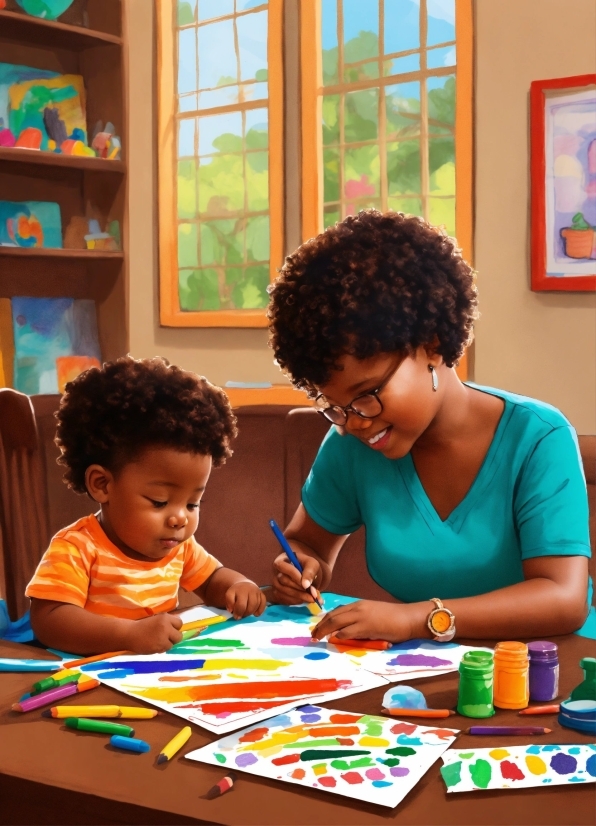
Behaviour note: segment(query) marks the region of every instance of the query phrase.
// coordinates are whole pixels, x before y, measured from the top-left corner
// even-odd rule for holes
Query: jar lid
[[[502,642],[498,642],[495,647],[495,654],[503,655],[507,657],[511,656],[517,658],[521,656],[527,656],[528,652],[528,647],[525,643],[513,641],[506,641]]]
[[[549,641],[534,641],[527,644],[529,655],[532,660],[540,660],[553,659],[557,658],[558,648],[557,644]]]

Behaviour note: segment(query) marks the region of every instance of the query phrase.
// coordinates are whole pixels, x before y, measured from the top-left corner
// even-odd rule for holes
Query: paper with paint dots
[[[301,786],[389,807],[397,806],[431,766],[454,741],[459,731],[447,728],[422,726],[381,717],[342,712],[313,705],[304,706],[262,722],[187,754],[186,758]]]
[[[518,746],[464,750],[449,750],[442,755],[443,763],[441,774],[449,792],[462,792],[487,789],[509,789],[592,782],[596,782],[596,745],[547,745]]]

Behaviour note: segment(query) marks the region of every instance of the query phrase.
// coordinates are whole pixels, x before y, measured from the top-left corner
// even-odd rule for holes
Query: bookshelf
[[[90,298],[96,302],[100,344],[104,359],[113,359],[127,352],[128,342],[126,311],[127,272],[127,156],[125,73],[125,63],[121,0],[76,0],[72,8],[89,26],[77,25],[72,22],[73,14],[62,16],[70,22],[52,21],[32,17],[10,8],[0,10],[0,61],[83,76],[86,93],[87,130],[90,135],[97,121],[112,122],[122,141],[121,160],[111,161],[98,158],[61,155],[34,150],[0,147],[0,201],[53,201],[60,205],[63,235],[71,219],[78,216],[98,218],[102,227],[109,221],[119,220],[123,252],[109,252],[96,250],[0,247],[0,298],[16,296]]]

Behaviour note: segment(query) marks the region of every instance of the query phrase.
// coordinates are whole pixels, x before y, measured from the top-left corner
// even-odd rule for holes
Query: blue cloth
[[[5,639],[9,641],[21,643],[31,642],[34,638],[34,634],[31,626],[29,610],[20,620],[12,622],[9,617],[5,601],[0,598],[0,639]]]
[[[456,598],[478,595],[523,581],[522,560],[549,555],[575,555],[590,556],[587,491],[576,434],[567,419],[550,405],[504,391],[470,385],[504,400],[504,409],[486,457],[467,495],[443,522],[437,513],[422,486],[410,454],[392,461],[351,435],[341,436],[333,427],[323,442],[302,491],[302,501],[312,520],[333,534],[348,534],[366,525],[366,559],[371,577],[394,597],[406,602],[423,601],[431,597]]]

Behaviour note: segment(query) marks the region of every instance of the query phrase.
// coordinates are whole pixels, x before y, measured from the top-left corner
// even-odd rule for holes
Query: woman
[[[334,424],[323,443],[303,489],[302,502],[285,532],[304,569],[302,577],[283,554],[274,561],[273,598],[286,604],[313,600],[308,588],[326,589],[347,536],[365,524],[367,565],[373,578],[402,604],[362,601],[335,609],[318,623],[314,637],[380,638],[396,642],[418,637],[515,638],[569,633],[583,626],[587,613],[589,539],[587,495],[575,432],[564,416],[550,405],[503,391],[462,383],[453,369],[471,338],[477,303],[473,272],[449,237],[419,218],[370,210],[348,218],[301,246],[286,262],[270,293],[271,344],[277,361],[294,383],[316,397],[316,408]]]

